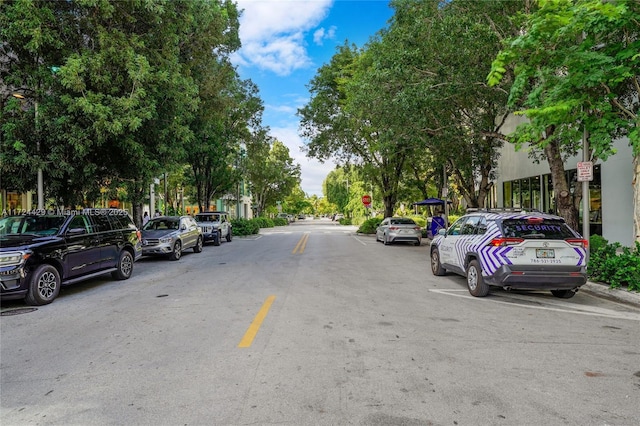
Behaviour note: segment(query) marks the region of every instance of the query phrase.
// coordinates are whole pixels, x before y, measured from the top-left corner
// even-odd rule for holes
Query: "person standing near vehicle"
[[[431,230],[432,238],[435,237],[440,229],[446,229],[446,223],[441,211],[438,211],[434,217],[432,218],[431,225]]]
[[[146,224],[150,219],[149,215],[147,211],[145,211],[143,216],[143,220],[142,222],[143,226],[146,225]]]

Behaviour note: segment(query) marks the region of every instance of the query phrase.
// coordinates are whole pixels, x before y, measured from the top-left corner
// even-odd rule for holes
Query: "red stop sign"
[[[369,195],[363,195],[362,198],[362,203],[365,205],[371,204],[371,196]]]

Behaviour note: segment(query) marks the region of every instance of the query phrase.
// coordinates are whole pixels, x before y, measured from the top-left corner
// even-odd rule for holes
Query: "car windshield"
[[[179,225],[179,221],[171,219],[153,219],[148,222],[143,228],[143,230],[174,230],[178,229]]]
[[[219,215],[200,214],[202,215],[196,215],[195,220],[198,222],[215,222],[219,221]]]
[[[29,234],[43,236],[50,235],[54,235],[58,233],[65,220],[64,216],[45,215],[31,216],[11,216],[0,219],[0,234],[3,235]]]
[[[415,225],[415,223],[412,219],[406,218],[394,218],[393,220],[392,218],[390,223],[393,225]]]
[[[525,218],[523,219],[509,219],[502,222],[503,233],[505,237],[510,237],[528,239],[555,239],[559,240],[576,237],[570,229],[564,221],[555,219],[545,219],[537,218],[529,219]]]

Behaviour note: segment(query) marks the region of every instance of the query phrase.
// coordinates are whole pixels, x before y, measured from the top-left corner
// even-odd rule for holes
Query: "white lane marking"
[[[466,289],[430,289],[428,291],[456,297],[460,297],[482,302],[489,302],[525,308],[559,312],[583,315],[635,321],[640,321],[640,315],[632,312],[618,312],[604,308],[590,307],[586,311],[584,306],[572,305],[559,302],[552,302],[546,301],[546,303],[551,303],[561,307],[536,306],[532,305],[518,304],[515,297],[513,302],[508,302],[497,300],[494,298],[477,298],[470,295]],[[467,292],[467,294],[455,294],[458,292]]]
[[[366,245],[368,244],[364,242],[357,237],[354,237],[355,241],[356,240],[363,245],[367,246]]]

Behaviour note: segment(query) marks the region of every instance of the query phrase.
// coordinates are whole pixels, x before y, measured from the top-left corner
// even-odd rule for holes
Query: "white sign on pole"
[[[586,162],[578,162],[577,169],[577,181],[581,182],[588,181],[593,181],[593,163],[590,161]]]

